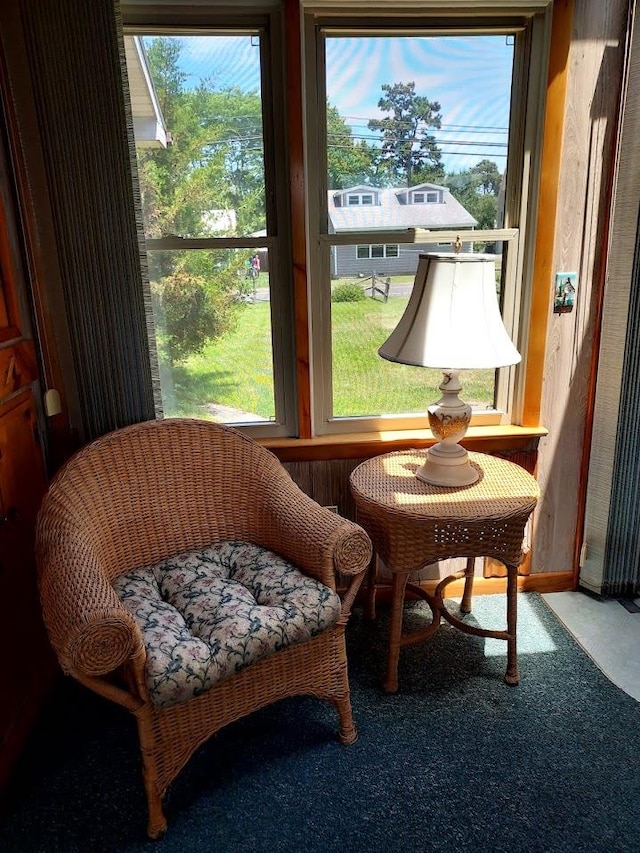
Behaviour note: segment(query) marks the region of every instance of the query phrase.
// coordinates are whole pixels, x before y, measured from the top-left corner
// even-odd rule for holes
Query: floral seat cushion
[[[337,594],[321,583],[304,575],[297,568],[274,553],[249,542],[220,542],[205,549],[183,553],[166,559],[153,566],[135,569],[117,578],[114,584],[116,592],[141,629],[146,650],[146,683],[155,705],[166,706],[185,701],[208,690],[214,683],[285,646],[303,641],[333,625],[340,617],[341,603]]]

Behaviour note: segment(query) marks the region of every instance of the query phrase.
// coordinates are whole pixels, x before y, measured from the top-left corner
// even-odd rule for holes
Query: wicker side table
[[[392,596],[385,692],[394,693],[398,687],[398,661],[401,647],[427,639],[439,628],[442,618],[466,633],[506,640],[508,645],[506,682],[514,686],[519,681],[516,638],[517,610],[517,570],[522,558],[524,528],[539,498],[539,488],[534,478],[519,466],[500,458],[478,453],[470,453],[471,462],[479,471],[479,480],[470,486],[455,488],[429,485],[416,478],[415,471],[424,463],[425,451],[415,450],[389,453],[364,461],[351,474],[350,485],[357,509],[359,522],[368,532],[376,550],[392,574]],[[507,569],[507,631],[490,630],[469,625],[449,612],[444,605],[444,590],[455,579],[466,578],[460,612],[470,613],[474,562],[476,557],[490,557],[503,562]],[[436,561],[454,557],[467,557],[466,569],[440,580],[434,595],[408,580],[412,573]],[[424,630],[402,635],[404,601],[407,588],[428,602],[433,614],[432,623]]]

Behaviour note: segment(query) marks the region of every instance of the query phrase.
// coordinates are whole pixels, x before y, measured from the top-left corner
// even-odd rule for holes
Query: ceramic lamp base
[[[477,481],[479,473],[470,463],[467,451],[457,443],[465,436],[472,414],[472,408],[459,397],[461,386],[457,370],[445,370],[443,374],[443,380],[439,387],[443,394],[440,400],[428,408],[428,417],[431,430],[438,443],[428,450],[426,462],[415,474],[420,480],[435,485],[457,487],[469,485]]]
[[[447,444],[439,443],[428,449],[426,461],[416,472],[416,477],[427,483],[440,486],[459,487],[473,484],[479,479],[479,473],[475,467],[471,465],[467,451],[461,446],[457,444]]]

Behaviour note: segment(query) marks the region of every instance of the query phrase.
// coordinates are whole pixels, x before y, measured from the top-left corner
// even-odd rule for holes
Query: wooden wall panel
[[[294,462],[284,463],[292,478],[303,491],[323,506],[337,506],[339,512],[343,517],[355,520],[356,512],[354,502],[349,489],[349,476],[354,469],[363,459],[346,459],[343,460]]]
[[[584,496],[583,448],[588,440],[593,344],[597,339],[603,259],[609,212],[609,187],[611,179],[628,10],[628,0],[610,0],[606,3],[575,0],[557,213],[553,271],[578,271],[579,281],[575,310],[565,315],[549,313],[541,417],[550,434],[540,442],[538,475],[543,497],[537,512],[531,572],[567,572],[575,569],[576,537],[580,536]],[[547,284],[552,289],[554,276]]]

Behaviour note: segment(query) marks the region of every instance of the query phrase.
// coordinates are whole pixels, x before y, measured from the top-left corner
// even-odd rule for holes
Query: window
[[[363,260],[374,258],[397,258],[399,255],[399,248],[397,244],[388,244],[386,245],[360,245],[356,247],[356,258]]]
[[[150,282],[164,416],[189,416],[247,425],[256,433],[289,435],[295,432],[295,402],[293,397],[291,280],[287,212],[286,162],[278,160],[283,146],[282,100],[272,96],[283,89],[276,62],[272,64],[272,21],[266,16],[243,19],[240,26],[182,31],[173,27],[143,26],[125,30],[126,57],[136,140],[137,169],[142,205],[147,268]]]
[[[364,0],[338,5],[322,0],[302,0],[303,29],[283,20],[283,2],[266,0],[235,7],[212,0],[181,21],[179,6],[144,4],[123,7],[145,230],[145,259],[154,295],[154,322],[161,355],[160,376],[165,413],[210,417],[245,425],[257,435],[314,435],[424,427],[424,414],[442,375],[382,361],[376,352],[404,311],[420,252],[445,250],[460,238],[464,251],[490,252],[497,257],[497,289],[506,326],[521,352],[526,350],[525,330],[533,262],[533,232],[551,15],[550,0],[495,0],[489,13],[470,0],[466,16],[463,3],[408,0],[399,18],[379,4],[372,10]],[[477,424],[517,422],[523,395],[518,367],[465,376],[465,397],[475,405]],[[388,300],[331,301],[334,285],[370,277],[388,282]],[[289,63],[303,56],[305,78],[299,92],[290,82]],[[304,158],[304,194],[293,191],[290,180]],[[135,85],[150,80],[145,102]],[[300,98],[302,117],[286,100]]]
[[[318,207],[308,210],[313,327],[312,362],[323,381],[314,384],[314,429],[316,434],[423,427],[425,407],[437,396],[442,372],[382,362],[376,352],[404,312],[421,252],[440,251],[460,240],[465,251],[496,255],[496,288],[505,324],[521,352],[526,346],[521,313],[526,310],[535,222],[530,217],[540,155],[540,113],[545,82],[544,57],[550,19],[547,8],[525,16],[513,10],[491,19],[477,12],[468,18],[447,18],[443,9],[415,18],[368,17],[363,13],[333,18],[319,9],[306,15],[305,48],[318,59],[307,67],[306,92],[316,92],[307,102],[308,152],[310,197],[327,198],[338,188],[364,182],[375,185],[378,196],[376,214]],[[473,405],[475,424],[506,424],[518,418],[521,389],[517,368],[465,372],[463,396]],[[391,278],[388,301],[331,302],[327,295],[338,277],[347,280],[354,273],[345,258],[357,256],[360,274]],[[334,142],[338,118],[343,122],[339,146]],[[359,72],[363,64],[373,72],[364,79]],[[318,114],[315,103],[326,103],[326,109]]]
[[[413,204],[436,203],[439,201],[439,195],[437,191],[429,191],[425,192],[414,192],[411,197]]]
[[[372,205],[374,202],[374,198],[372,194],[368,194],[349,194],[347,197],[347,203],[349,206],[366,205]]]

